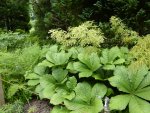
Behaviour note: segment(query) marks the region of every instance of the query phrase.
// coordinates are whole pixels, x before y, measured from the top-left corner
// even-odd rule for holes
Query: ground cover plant
[[[64,50],[58,47],[60,46],[55,45],[50,48],[51,49],[47,52],[45,60],[41,62],[34,68],[33,72],[26,72],[25,78],[29,80],[28,83],[29,86],[35,86],[35,92],[39,94],[40,98],[45,98],[49,99],[51,104],[55,105],[54,110],[53,108],[52,113],[62,112],[69,113],[100,113],[103,109],[103,100],[105,96],[112,97],[110,100],[110,110],[129,110],[125,109],[128,103],[129,103],[129,108],[130,113],[134,113],[135,111],[134,105],[137,106],[140,104],[143,104],[143,107],[141,107],[135,112],[140,113],[143,111],[146,113],[149,109],[149,103],[140,99],[138,103],[134,103],[138,96],[145,99],[149,100],[148,93],[149,95],[149,87],[145,87],[149,85],[149,75],[148,69],[145,65],[139,69],[135,69],[131,68],[127,69],[128,64],[129,66],[127,54],[128,55],[127,48],[123,48],[114,47],[110,49],[104,49],[100,52],[96,52],[89,54],[85,53],[83,47],[82,50],[84,51],[79,51],[76,58],[72,57],[74,52],[69,52],[70,49],[64,51]],[[120,93],[119,91],[127,92],[129,95],[119,95]],[[126,102],[118,100],[120,99],[125,99],[120,97],[125,96]],[[115,93],[113,90],[115,86],[119,89]],[[134,94],[133,90],[137,96],[133,96],[130,94]],[[104,58],[104,53],[107,53]],[[108,57],[107,55],[108,54],[112,57]],[[116,95],[116,98],[111,96]],[[131,98],[131,104],[129,102]],[[118,101],[120,102],[118,105]]]
[[[50,29],[48,33],[45,31],[43,32],[50,35],[43,39],[25,33],[17,32],[0,32],[0,75],[2,79],[4,88],[5,99],[8,103],[0,108],[0,112],[12,113],[17,111],[20,112],[24,112],[23,107],[26,102],[30,103],[29,100],[40,99],[46,102],[48,101],[51,107],[47,107],[49,111],[47,112],[58,113],[109,113],[107,112],[116,113],[148,113],[150,110],[150,100],[149,96],[150,92],[150,77],[149,54],[149,35],[143,36],[139,36],[138,33],[128,28],[119,18],[112,16],[109,23],[104,23],[98,24],[93,21],[87,21],[77,26],[68,27],[67,29]],[[34,112],[36,108],[32,105],[26,112]],[[46,3],[41,1],[38,3]]]

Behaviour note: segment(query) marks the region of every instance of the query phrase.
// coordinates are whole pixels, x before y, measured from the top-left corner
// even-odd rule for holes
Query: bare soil
[[[50,106],[49,101],[45,100],[33,100],[31,101],[24,106],[24,113],[50,113],[50,111],[52,108],[52,106]]]

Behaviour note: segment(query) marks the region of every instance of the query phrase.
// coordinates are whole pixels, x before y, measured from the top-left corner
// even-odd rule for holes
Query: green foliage
[[[143,65],[143,66],[134,70],[131,68],[119,67],[115,69],[114,76],[109,79],[111,85],[118,88],[120,92],[121,91],[125,93],[126,94],[122,94],[111,98],[110,103],[110,109],[113,110],[121,110],[125,109],[129,104],[129,112],[132,113],[148,113],[150,109],[150,105],[148,101],[150,100],[149,96],[148,96],[150,92],[149,93],[150,86],[149,88],[150,83],[149,78],[150,78],[150,74],[147,67]]]
[[[25,46],[25,41],[28,36],[27,34],[21,34],[18,32],[12,33],[14,32],[1,32],[0,35],[0,51],[3,51],[12,50],[16,48],[20,48],[24,46]]]
[[[33,71],[28,71],[25,75],[25,77],[28,81],[28,85],[31,86],[35,87],[35,92],[39,94],[40,98],[45,98],[49,99],[51,104],[55,105],[55,106],[52,112],[56,113],[58,111],[62,112],[81,113],[85,112],[92,113],[96,113],[100,112],[103,108],[102,99],[106,94],[110,95],[112,91],[109,91],[112,89],[107,90],[108,88],[99,80],[107,80],[108,78],[104,73],[112,70],[110,69],[105,70],[104,66],[108,64],[107,63],[102,64],[101,55],[105,49],[100,52],[96,52],[86,53],[87,49],[88,48],[85,48],[73,47],[69,49],[65,49],[60,47],[56,45],[52,45],[46,55],[45,59],[36,66],[35,67]],[[116,66],[126,62],[127,61],[126,56],[128,52],[127,48],[123,48],[119,49],[118,47],[115,47],[105,52],[111,56],[115,56],[112,60],[117,60],[116,58],[124,59],[123,62],[116,63],[112,64],[116,67]],[[116,54],[117,52],[117,56],[113,55]],[[111,55],[110,52],[112,52],[113,53]],[[88,81],[88,79],[90,80],[92,81]],[[110,74],[113,75],[113,73]]]
[[[64,103],[69,110],[73,110],[69,113],[85,113],[83,112],[90,113],[96,113],[100,112],[103,108],[103,106],[101,98],[103,98],[107,91],[107,89],[105,85],[97,83],[98,84],[95,84],[92,88],[89,83],[84,82],[82,83],[78,83],[77,87],[75,88],[76,96],[74,99],[70,101],[66,100],[65,101]]]
[[[1,67],[0,71],[2,75],[13,75],[17,74],[15,75],[23,74],[28,70],[32,69],[32,68],[37,62],[40,57],[41,59],[42,53],[42,52],[41,48],[37,45],[35,45],[37,44],[33,45],[29,47],[27,47],[21,50],[22,49],[19,49],[14,52],[0,52],[0,67]]]
[[[72,1],[70,0],[50,0],[52,1],[46,0],[41,0],[35,1],[37,0],[31,0],[33,9],[32,14],[33,15],[31,19],[35,20],[35,24],[32,26],[36,35],[41,36],[41,38],[45,38],[49,29],[58,28],[65,30],[70,26],[77,26],[83,22],[85,21],[89,21],[93,20],[98,23],[101,22],[104,24],[108,22],[109,22],[110,17],[115,15],[117,17],[121,18],[123,21],[127,26],[132,28],[132,29],[140,34],[140,36],[143,35],[150,33],[150,29],[149,31],[150,25],[150,16],[149,11],[150,5],[149,1],[131,0],[112,0],[114,1],[108,0],[79,0]],[[126,41],[132,40],[134,43],[134,40],[127,38]]]
[[[95,71],[100,68],[101,64],[100,65],[100,60],[97,54],[96,53],[92,53],[89,55],[81,53],[78,55],[78,58],[80,62],[75,62],[73,65],[74,69],[79,72],[79,76],[80,78],[83,77],[88,77],[92,75],[94,71]]]
[[[132,48],[130,52],[133,56],[135,59],[137,63],[136,64],[138,65],[142,63],[146,64],[150,69],[150,35],[146,35],[148,36],[145,36],[138,40],[138,43]]]
[[[6,29],[7,31],[12,30],[10,31],[15,31],[17,29],[21,29],[25,31],[28,31],[30,26],[29,27],[28,21],[29,23],[28,5],[29,0],[21,0],[23,1],[15,0],[1,0],[0,9],[0,28]]]
[[[133,0],[112,0],[114,1],[109,0],[105,1],[106,0],[95,0],[95,3],[90,5],[93,5],[89,8],[92,10],[92,15],[89,17],[99,22],[100,19],[103,22],[108,22],[110,17],[115,15],[120,18],[130,27],[141,35],[144,35],[150,33],[149,27],[150,27],[149,19],[150,15],[148,10],[150,6],[149,3],[149,1]],[[87,10],[86,12],[88,13],[89,11]]]
[[[107,70],[112,70],[116,67],[114,66],[117,65],[125,63],[125,59],[128,59],[128,49],[124,47],[121,47],[120,49],[116,46],[117,47],[113,47],[109,50],[110,49],[104,49],[102,52],[102,57],[100,59],[102,64],[104,65],[103,68]]]
[[[23,105],[24,105],[20,100],[16,100],[15,102],[11,104],[7,104],[0,107],[0,113],[23,113]]]
[[[0,72],[4,81],[3,84],[4,84],[6,99],[11,100],[9,101],[13,101],[16,99],[14,98],[19,98],[23,100],[24,101],[26,101],[26,96],[31,96],[31,93],[27,91],[30,88],[27,88],[24,77],[25,72],[32,69],[43,56],[44,53],[45,55],[46,48],[40,49],[42,48],[37,45],[38,44],[34,44],[34,45],[27,47],[23,49],[19,49],[13,52],[0,52]]]
[[[51,112],[52,113],[70,113],[70,109],[69,111],[67,108],[60,106],[54,106],[54,107]]]
[[[138,33],[127,28],[127,26],[124,26],[126,25],[122,23],[121,19],[114,17],[113,15],[110,19],[111,27],[113,28],[111,28],[114,32],[117,39],[118,37],[122,39],[124,41],[122,42],[128,43],[127,40],[130,40],[128,41],[133,40],[134,40],[139,37]]]
[[[31,13],[34,15],[30,18],[35,22],[32,26],[33,27],[32,29],[34,34],[39,36],[42,38],[40,39],[45,39],[48,34],[47,34],[49,29],[55,28],[59,28],[66,29],[70,26],[78,25],[81,21],[78,14],[81,12],[82,6],[82,0],[70,1],[72,0],[50,0],[52,1],[46,0],[37,0],[39,1],[34,0],[30,0],[32,4],[31,6],[32,10]],[[78,10],[76,10],[76,7],[78,7]]]
[[[106,38],[104,42],[103,46],[107,47],[116,46],[116,45],[121,46],[128,46],[130,48],[134,45],[135,45],[139,37],[140,37],[137,32],[134,31],[127,27],[120,18],[114,16],[113,15],[110,19],[109,23],[100,23],[99,26],[102,31],[102,33],[103,31]]]
[[[92,23],[94,22],[88,21],[84,23],[77,27],[72,27],[67,30],[69,31],[66,31],[59,29],[50,30],[49,33],[51,34],[51,38],[55,40],[56,40],[56,42],[65,46],[83,46],[81,47],[87,46],[91,46],[100,47],[100,44],[103,43],[103,38],[104,38],[103,34],[97,26]]]

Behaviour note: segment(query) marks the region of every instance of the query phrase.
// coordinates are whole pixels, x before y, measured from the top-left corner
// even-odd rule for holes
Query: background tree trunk
[[[5,104],[4,95],[2,84],[1,75],[0,76],[0,106],[4,104]]]

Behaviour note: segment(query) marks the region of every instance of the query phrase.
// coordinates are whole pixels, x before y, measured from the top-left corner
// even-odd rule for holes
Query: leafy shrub
[[[112,28],[111,29],[115,32],[116,36],[120,37],[121,38],[132,38],[130,39],[134,38],[138,38],[139,37],[138,33],[127,28],[129,27],[125,26],[125,24],[122,24],[124,23],[120,20],[122,19],[117,18],[114,16],[113,15],[110,19],[111,26]]]
[[[138,68],[133,70],[133,68],[118,67],[115,69],[114,76],[110,78],[109,79],[111,85],[115,87],[117,87],[120,92],[124,92],[124,94],[121,94],[111,98],[110,103],[110,109],[113,110],[121,110],[125,109],[129,104],[129,112],[132,113],[148,113],[150,110],[150,103],[148,102],[150,99],[149,95],[150,91],[150,86],[149,88],[150,82],[150,72],[149,72],[147,67],[143,65],[144,66],[142,66]]]
[[[5,50],[3,51],[11,50],[17,48],[19,48],[24,47],[25,43],[25,39],[29,36],[26,34],[21,34],[18,32],[12,33],[14,32],[1,32],[0,35],[0,51]]]
[[[130,53],[132,54],[135,59],[137,63],[142,64],[140,63],[145,63],[150,69],[150,35],[148,35],[138,40],[138,43],[132,48]]]
[[[98,27],[99,26],[94,25],[94,23],[90,21],[88,21],[84,23],[77,27],[72,27],[67,30],[69,31],[65,31],[60,29],[54,29],[49,31],[50,34],[51,32],[51,38],[55,40],[56,40],[57,43],[67,46],[83,46],[81,47],[87,46],[91,46],[100,47],[100,44],[104,42],[103,41],[104,37],[102,32],[101,31]]]
[[[32,68],[36,63],[41,56],[42,55],[41,51],[42,51],[40,47],[37,45],[32,45],[32,46],[24,48],[25,49],[19,49],[14,52],[0,52],[0,65],[1,69],[0,70],[1,74],[8,75],[16,75],[23,74],[28,70],[32,69]]]
[[[21,100],[16,100],[15,102],[11,104],[7,104],[0,107],[0,113],[23,113],[23,104],[24,106],[23,102],[19,101]]]
[[[100,23],[99,26],[100,28],[104,34],[106,38],[105,39],[103,46],[109,47],[112,46],[116,46],[116,45],[120,46],[124,45],[131,46],[136,44],[137,40],[139,37],[138,33],[130,29],[123,23],[121,19],[114,16],[113,15],[110,19],[109,23]]]
[[[46,54],[46,59],[45,59],[36,66],[35,67],[33,71],[28,71],[25,75],[25,77],[28,81],[28,85],[31,86],[35,87],[35,92],[39,94],[40,98],[45,98],[50,99],[50,103],[56,106],[53,108],[52,113],[64,112],[65,113],[84,113],[82,112],[91,113],[97,113],[101,111],[102,111],[103,107],[102,100],[104,96],[112,94],[111,93],[111,88],[107,88],[105,83],[104,80],[106,81],[111,76],[113,76],[113,73],[107,77],[105,73],[114,70],[114,68],[105,68],[107,64],[114,65],[114,67],[124,64],[127,60],[125,56],[129,53],[128,52],[118,48],[119,47],[115,47],[111,49],[106,51],[105,49],[100,52],[93,52],[89,54],[85,53],[85,48],[79,49],[82,51],[76,51],[76,47],[72,47],[71,49],[66,50],[60,49],[57,45],[53,45],[55,46],[50,47],[49,51]],[[108,60],[103,56],[100,54],[104,52],[103,51],[110,56],[112,55],[113,59],[105,63],[101,63]],[[115,60],[118,63],[114,63]],[[117,53],[115,56],[115,52]]]
[[[26,99],[27,98],[23,95],[30,96],[30,92],[29,92],[26,90],[23,89],[28,89],[25,83],[24,75],[26,71],[31,70],[38,62],[43,56],[47,50],[46,48],[40,49],[42,48],[37,45],[38,44],[34,44],[34,45],[27,47],[26,47],[23,49],[17,49],[16,51],[12,52],[0,52],[0,72],[4,81],[5,91],[6,99],[11,100],[9,101],[13,101],[16,99],[14,98],[19,98],[23,100],[24,102]],[[20,96],[21,95],[23,96]]]

